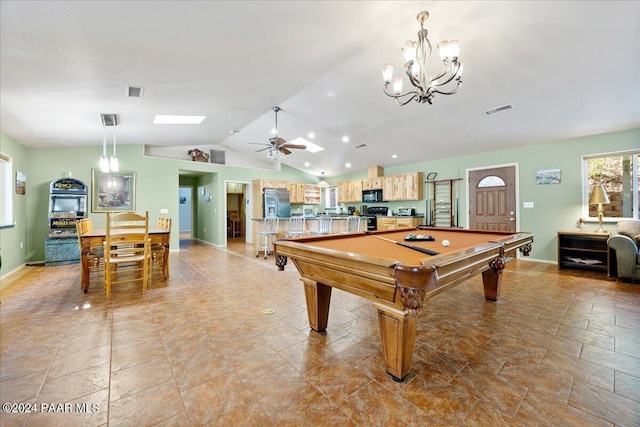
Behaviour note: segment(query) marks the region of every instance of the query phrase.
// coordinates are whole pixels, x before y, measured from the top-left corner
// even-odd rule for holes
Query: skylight
[[[155,124],[200,124],[207,116],[198,116],[176,115],[156,115],[153,122]]]
[[[288,142],[292,143],[290,144],[297,144],[304,145],[306,146],[306,150],[311,152],[314,153],[325,150],[324,149],[324,148],[317,145],[303,138],[300,137]]]

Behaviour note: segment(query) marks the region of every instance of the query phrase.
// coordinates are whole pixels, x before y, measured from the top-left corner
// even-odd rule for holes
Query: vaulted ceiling
[[[229,1],[204,2],[186,1],[1,1],[0,6],[0,124],[2,131],[27,147],[96,145],[96,160],[104,137],[100,113],[117,113],[119,120],[117,130],[118,144],[197,147],[216,146],[250,156],[267,157],[254,143],[267,142],[274,124],[273,106],[280,106],[278,135],[289,141],[315,132],[313,142],[325,149],[317,153],[295,150],[281,162],[311,173],[332,176],[364,169],[370,165],[388,166],[586,135],[640,127],[640,2],[628,1]],[[463,88],[453,96],[436,96],[434,105],[411,103],[401,108],[382,92],[382,66],[388,62],[402,70],[401,48],[407,39],[415,39],[419,26],[415,16],[423,9],[432,15],[426,25],[433,46],[442,40],[459,39],[464,67]],[[201,125],[153,125],[156,114],[206,115]],[[126,85],[144,86],[143,98],[125,97]],[[512,103],[514,110],[487,117],[483,111]],[[430,64],[435,74],[441,64],[435,51]]]

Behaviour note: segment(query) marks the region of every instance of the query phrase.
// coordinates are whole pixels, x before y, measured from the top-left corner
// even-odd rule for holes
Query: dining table
[[[80,242],[80,253],[82,270],[81,279],[81,289],[86,293],[88,289],[90,277],[90,270],[87,255],[92,248],[102,248],[106,237],[106,228],[93,228],[92,230],[78,237]],[[166,230],[155,226],[149,226],[149,237],[151,245],[159,244],[164,247],[162,265],[162,272],[164,280],[169,277],[169,258],[170,230]],[[110,233],[114,234],[139,233],[139,229],[120,229],[116,230],[112,229]]]

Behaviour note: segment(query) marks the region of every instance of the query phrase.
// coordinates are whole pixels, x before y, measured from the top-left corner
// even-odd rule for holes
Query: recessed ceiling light
[[[231,131],[230,129],[230,134],[235,134],[240,132],[239,130],[233,129]]]
[[[315,133],[311,132],[309,134],[308,132],[308,136],[310,139],[314,139],[315,137]]]
[[[394,153],[391,157],[395,159],[395,158],[399,157],[395,154]]]
[[[175,115],[156,115],[154,119],[153,124],[200,124],[207,116],[197,116]]]
[[[310,163],[309,162],[305,162],[304,165],[305,167],[309,167],[310,165]]]
[[[295,144],[304,145],[306,148],[306,150],[312,152],[310,153],[314,153],[325,150],[324,149],[324,148],[317,145],[303,138],[300,137],[293,140],[289,141],[291,144]]]
[[[348,136],[347,137],[346,135],[342,137],[342,142],[347,143],[345,142],[349,142],[349,140],[350,140]]]
[[[276,135],[277,134],[277,130],[276,128],[272,128],[270,132],[271,132],[272,135]]]
[[[352,166],[351,163],[347,163],[346,162],[345,167],[350,168]]]

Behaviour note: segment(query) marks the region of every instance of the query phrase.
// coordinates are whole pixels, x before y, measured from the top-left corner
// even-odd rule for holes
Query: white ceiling
[[[3,132],[28,147],[96,145],[96,160],[104,135],[99,113],[118,114],[117,143],[195,147],[217,145],[264,159],[266,152],[254,153],[260,147],[246,142],[267,142],[274,124],[273,105],[280,106],[278,135],[288,141],[315,131],[314,142],[326,149],[316,154],[296,149],[282,163],[315,174],[325,171],[328,177],[365,169],[368,165],[388,166],[618,130],[640,127],[640,2],[634,1],[290,1],[244,1],[240,2],[140,1],[1,1],[0,6],[0,125]],[[426,25],[433,46],[444,39],[459,39],[465,65],[462,89],[454,96],[436,96],[434,105],[411,103],[401,108],[382,92],[381,69],[387,61],[402,69],[401,48],[407,39],[415,39],[419,26],[414,16],[423,9],[432,15]],[[207,115],[202,125],[152,125],[155,114]],[[143,99],[125,98],[125,85],[144,86]],[[515,110],[486,118],[483,111],[511,103]],[[435,51],[431,62],[434,72],[441,67]],[[343,134],[351,138],[349,143],[342,143]],[[365,142],[366,149],[353,148]]]

